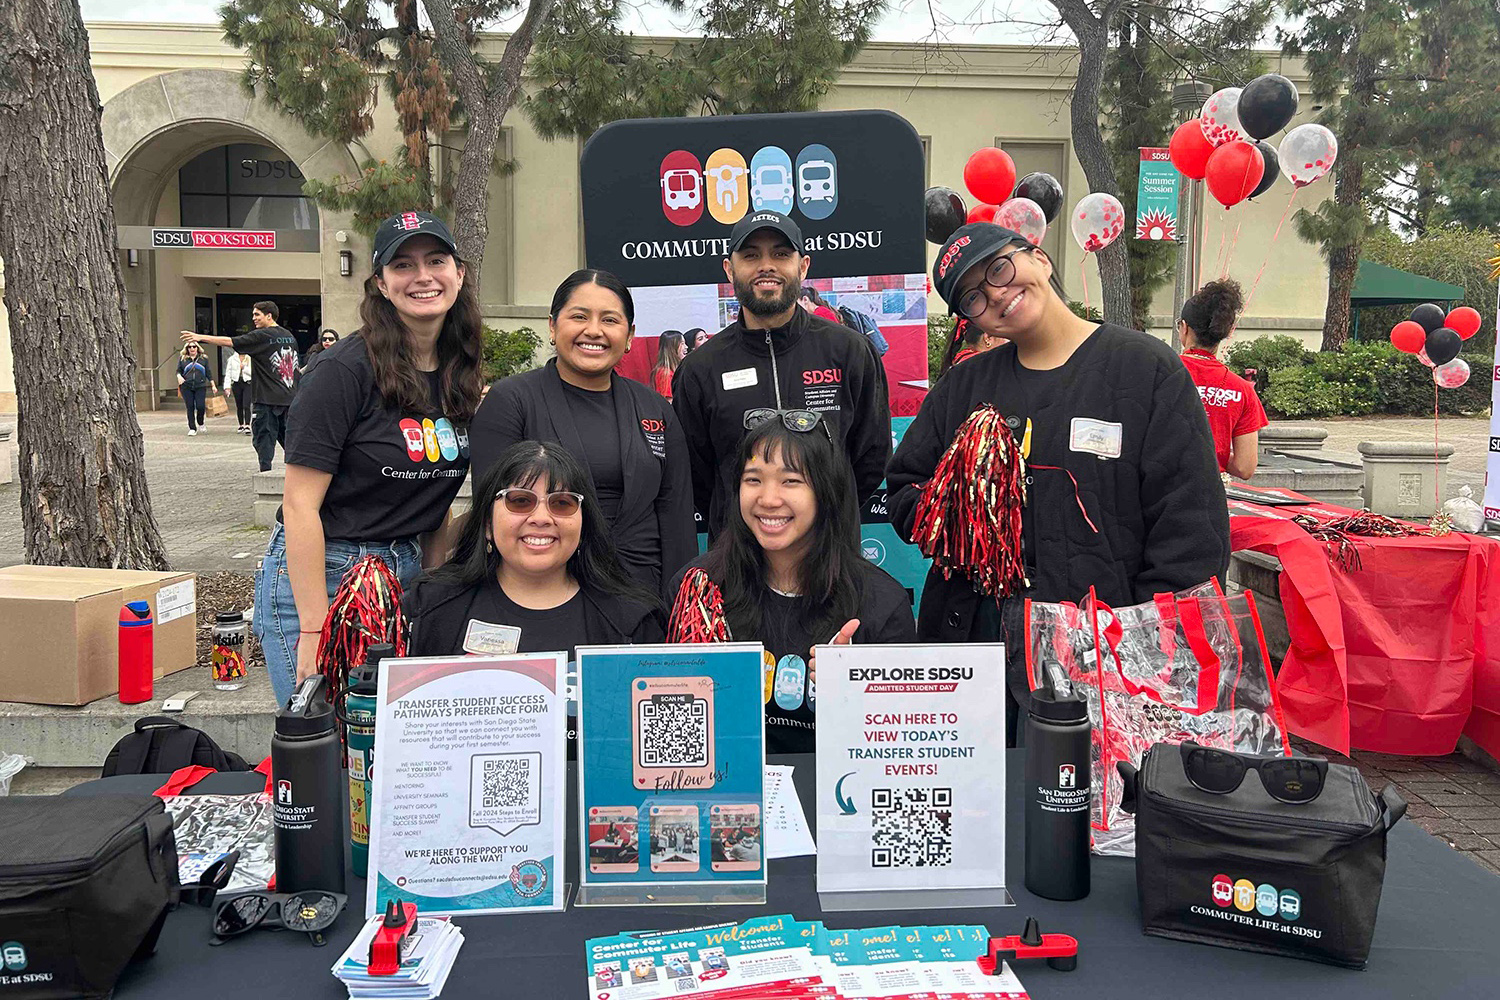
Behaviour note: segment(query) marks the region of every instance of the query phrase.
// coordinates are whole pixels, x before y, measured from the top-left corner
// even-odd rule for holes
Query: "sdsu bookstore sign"
[[[152,228],[151,233],[151,244],[153,248],[260,250],[276,250],[276,233],[272,231],[256,231],[231,229]]]
[[[589,266],[611,270],[633,287],[721,282],[731,226],[752,211],[771,210],[790,215],[800,226],[818,278],[915,273],[925,270],[922,209],[923,161],[920,139],[905,120],[884,110],[621,121],[602,127],[586,144],[580,167]]]

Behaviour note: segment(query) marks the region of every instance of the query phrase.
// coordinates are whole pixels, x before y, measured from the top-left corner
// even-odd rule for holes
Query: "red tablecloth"
[[[1291,644],[1277,678],[1290,731],[1346,754],[1351,747],[1391,753],[1440,755],[1452,752],[1461,733],[1500,757],[1500,605],[1500,545],[1489,539],[1456,533],[1441,537],[1357,538],[1361,567],[1350,572],[1331,562],[1323,545],[1290,520],[1297,513],[1328,521],[1350,514],[1350,509],[1321,503],[1297,507],[1272,507],[1230,500],[1231,546],[1275,556],[1283,565],[1279,587]],[[1289,491],[1266,490],[1267,494],[1298,497]]]

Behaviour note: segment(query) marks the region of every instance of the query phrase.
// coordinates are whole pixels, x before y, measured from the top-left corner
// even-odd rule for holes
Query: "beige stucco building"
[[[90,25],[93,67],[103,105],[102,131],[111,175],[132,334],[139,366],[138,407],[153,408],[173,379],[178,330],[195,326],[224,335],[248,325],[249,302],[267,297],[283,304],[283,325],[310,340],[318,325],[352,331],[369,247],[340,214],[319,210],[298,196],[302,178],[352,174],[361,159],[391,155],[398,139],[390,103],[382,90],[372,135],[350,148],[315,137],[240,87],[241,57],[213,26],[107,23]],[[1070,205],[1089,189],[1072,151],[1068,112],[1070,51],[1011,46],[962,46],[934,52],[919,44],[875,43],[844,71],[822,109],[883,108],[899,113],[915,127],[926,147],[928,183],[960,187],[963,164],[976,148],[995,143],[1011,153],[1021,173],[1044,169],[1061,179]],[[490,236],[480,296],[488,323],[503,328],[542,324],[556,282],[585,262],[577,169],[582,142],[541,140],[519,110],[508,117],[503,150],[520,168],[491,182]],[[1314,342],[1322,325],[1327,272],[1314,247],[1299,241],[1289,223],[1270,245],[1293,189],[1280,182],[1256,203],[1240,205],[1227,215],[1212,203],[1205,215],[1203,275],[1218,277],[1217,257],[1228,257],[1228,272],[1249,287],[1265,264],[1241,333],[1289,332]],[[152,229],[185,226],[277,230],[277,250],[152,249]],[[1098,276],[1059,221],[1044,245],[1058,258],[1072,297],[1081,298],[1081,267],[1097,302]],[[12,352],[0,307],[0,412],[15,409]],[[1295,207],[1311,207],[1332,192],[1327,179],[1297,193]],[[1168,285],[1156,299],[1157,333],[1166,334],[1174,291]],[[1288,62],[1279,69],[1306,87],[1300,65]]]

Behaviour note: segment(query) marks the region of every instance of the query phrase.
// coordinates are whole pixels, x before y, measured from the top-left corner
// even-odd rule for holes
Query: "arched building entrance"
[[[300,196],[302,177],[352,176],[358,167],[348,147],[315,136],[243,89],[239,74],[218,70],[182,70],[151,77],[119,93],[105,104],[101,123],[120,238],[120,264],[126,290],[127,314],[138,363],[137,408],[156,408],[164,391],[175,389],[173,370],[179,330],[193,328],[224,335],[238,333],[248,302],[263,298],[283,302],[283,324],[310,343],[319,324],[348,332],[356,323],[361,279],[341,272],[368,256],[367,242],[352,230],[348,214],[322,211]]]

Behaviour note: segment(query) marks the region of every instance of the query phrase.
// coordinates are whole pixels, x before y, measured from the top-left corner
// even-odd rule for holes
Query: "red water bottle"
[[[119,682],[119,701],[123,704],[134,704],[151,700],[153,692],[153,662],[154,658],[153,619],[149,603],[145,601],[133,601],[123,605],[119,620],[118,664]]]

